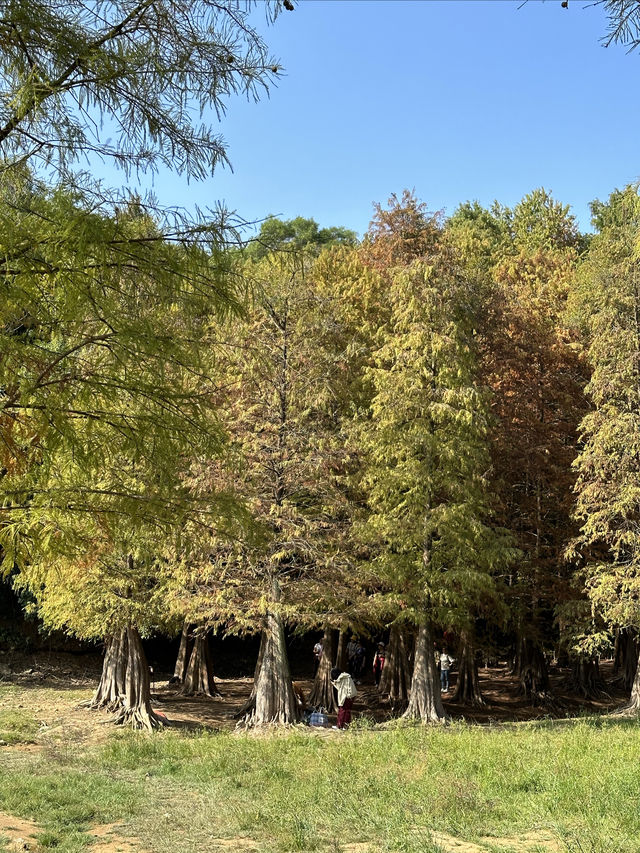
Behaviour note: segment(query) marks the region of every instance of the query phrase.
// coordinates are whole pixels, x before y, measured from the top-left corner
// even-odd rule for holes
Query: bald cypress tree
[[[380,332],[372,366],[367,373],[372,391],[371,405],[354,429],[354,441],[364,458],[360,484],[366,496],[368,517],[362,523],[361,534],[374,550],[373,564],[383,585],[402,603],[405,618],[410,618],[417,630],[414,671],[406,716],[437,723],[445,718],[433,656],[433,627],[466,619],[483,598],[493,596],[492,571],[510,555],[506,539],[489,526],[490,510],[486,475],[489,467],[487,446],[488,400],[476,381],[477,357],[473,335],[474,299],[451,256],[444,249],[388,273],[391,279],[389,322]]]
[[[640,539],[638,533],[638,482],[640,467],[637,449],[640,445],[640,269],[638,263],[638,236],[640,232],[640,203],[637,185],[613,193],[608,203],[594,205],[595,221],[601,231],[593,240],[588,258],[581,269],[574,303],[586,327],[589,343],[588,356],[593,373],[586,389],[593,408],[581,422],[583,448],[576,460],[576,516],[582,527],[569,552],[574,557],[580,557],[588,595],[594,607],[610,626],[633,632],[640,628]],[[631,713],[640,713],[640,674],[636,673],[627,710]]]

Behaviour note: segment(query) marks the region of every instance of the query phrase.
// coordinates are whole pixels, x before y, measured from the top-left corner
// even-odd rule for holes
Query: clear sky
[[[300,0],[294,12],[285,12],[269,27],[260,8],[256,10],[257,26],[286,71],[271,95],[257,104],[234,98],[220,126],[235,171],[221,170],[206,183],[186,185],[182,179],[164,173],[154,181],[154,192],[164,204],[212,206],[218,199],[247,219],[260,219],[271,213],[288,219],[299,215],[316,219],[321,226],[344,225],[362,234],[370,221],[373,202],[385,202],[390,194],[410,187],[432,209],[452,213],[460,202],[475,198],[487,206],[494,198],[510,206],[538,185],[550,189],[558,200],[571,205],[582,229],[589,228],[589,201],[640,177],[640,53],[627,54],[622,46],[603,47],[599,40],[607,32],[604,11],[585,0],[570,0],[567,11],[555,0],[415,0]]]

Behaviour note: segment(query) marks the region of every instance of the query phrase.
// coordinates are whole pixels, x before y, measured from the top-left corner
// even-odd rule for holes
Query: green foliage
[[[221,250],[218,226],[203,227],[198,234],[182,233],[178,222],[171,233],[163,232],[141,204],[133,204],[113,217],[98,209],[89,210],[87,198],[46,188],[25,173],[5,172],[0,190],[4,199],[0,221],[0,244],[4,245],[5,299],[0,310],[0,418],[2,425],[2,522],[0,533],[5,573],[20,568],[37,594],[47,583],[41,573],[59,572],[61,566],[116,563],[130,553],[144,552],[145,561],[162,549],[148,541],[194,517],[209,525],[233,514],[220,495],[198,500],[183,479],[193,455],[219,455],[224,438],[207,396],[213,391],[207,342],[217,320],[238,306]]]
[[[195,623],[224,623],[229,630],[254,632],[272,601],[274,578],[280,590],[277,608],[291,622],[314,625],[336,611],[336,622],[345,603],[340,580],[345,561],[340,549],[346,517],[345,500],[336,489],[335,474],[343,454],[335,427],[343,401],[335,393],[343,379],[344,356],[333,347],[336,295],[314,283],[314,247],[297,252],[273,253],[247,261],[244,270],[253,297],[245,316],[235,319],[227,326],[225,351],[217,366],[219,386],[224,388],[224,412],[220,413],[230,438],[229,453],[217,465],[205,464],[198,474],[199,490],[226,485],[230,492],[243,497],[255,525],[232,542],[219,537],[213,541],[199,538],[200,554],[176,566],[170,595],[178,610],[186,609]]]
[[[4,288],[0,317],[0,412],[1,444],[0,542],[4,572],[21,571],[17,584],[32,589],[48,625],[63,626],[83,636],[98,636],[129,618],[145,629],[156,619],[154,608],[143,603],[157,585],[159,558],[166,550],[166,539],[186,524],[221,527],[240,512],[219,493],[197,496],[187,478],[193,459],[218,457],[224,436],[211,405],[215,331],[223,316],[238,309],[241,289],[231,275],[232,254],[223,251],[235,236],[222,211],[205,218],[161,211],[152,199],[124,198],[71,171],[80,157],[100,156],[129,172],[165,166],[195,180],[207,176],[226,155],[222,141],[210,125],[195,123],[192,116],[210,109],[220,116],[230,95],[241,91],[254,98],[277,76],[278,67],[248,19],[252,4],[147,0],[137,4],[15,2],[8,3],[0,16],[1,66],[0,144],[5,165],[0,175],[0,270]],[[277,0],[266,5],[267,15],[274,18],[281,8]]]
[[[580,240],[575,217],[569,213],[569,205],[564,205],[554,200],[550,193],[541,187],[526,195],[514,208],[508,218],[517,248],[538,249],[558,249],[576,246]]]
[[[636,187],[629,187],[625,191],[612,194],[608,208],[600,206],[598,214],[604,229],[593,240],[589,257],[582,266],[575,298],[575,309],[582,317],[589,334],[588,356],[593,375],[585,390],[594,406],[581,423],[583,449],[574,463],[578,473],[576,514],[581,524],[580,535],[572,542],[569,554],[587,560],[586,583],[591,600],[609,623],[621,626],[640,627],[640,542],[637,529],[640,432],[640,293],[637,267],[638,211],[640,207]]]
[[[477,355],[473,335],[476,306],[465,281],[445,254],[428,260],[416,260],[407,268],[393,270],[389,323],[379,331],[372,365],[368,372],[373,394],[370,409],[356,425],[353,440],[364,457],[360,483],[369,507],[360,533],[377,551],[375,562],[381,577],[416,621],[426,609],[431,619],[445,625],[465,625],[480,608],[496,597],[490,573],[511,556],[506,539],[489,527],[487,431],[489,419],[487,396],[476,380]]]
[[[592,225],[600,232],[605,230],[620,229],[624,231],[634,227],[640,227],[640,200],[638,194],[638,184],[631,184],[620,190],[616,189],[610,195],[606,203],[596,199],[590,205],[592,216]]]
[[[193,123],[193,115],[208,110],[223,114],[228,96],[239,92],[255,99],[278,74],[278,63],[271,56],[248,18],[252,3],[221,3],[199,0],[185,4],[167,0],[143,0],[135,5],[117,0],[106,5],[100,2],[55,4],[45,0],[12,0],[4,6],[0,20],[2,86],[0,102],[0,144],[5,162],[15,162],[34,157],[61,170],[69,180],[68,166],[93,151],[124,169],[152,169],[160,164],[193,178],[205,178],[226,155],[223,143],[210,125]],[[267,3],[267,13],[275,17],[282,6],[276,1]]]
[[[356,241],[356,233],[343,227],[330,227],[321,229],[315,220],[298,217],[286,221],[270,216],[262,224],[257,238],[249,243],[246,250],[247,256],[257,260],[275,251],[300,252],[305,249],[309,250],[313,247],[317,250],[332,245],[354,245]]]

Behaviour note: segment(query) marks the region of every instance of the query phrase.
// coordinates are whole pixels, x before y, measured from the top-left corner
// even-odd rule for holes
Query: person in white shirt
[[[357,695],[357,689],[353,680],[350,674],[342,671],[336,667],[331,670],[330,676],[332,684],[337,692],[337,700],[338,708],[337,725],[332,728],[345,729],[349,724],[351,720],[351,711],[354,697]]]
[[[440,670],[441,688],[442,692],[449,692],[449,674],[451,665],[454,661],[454,658],[449,655],[445,646],[441,652],[439,660],[440,666]]]

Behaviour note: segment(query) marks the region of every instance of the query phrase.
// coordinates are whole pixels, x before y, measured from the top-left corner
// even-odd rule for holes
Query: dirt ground
[[[36,655],[0,653],[0,680],[22,688],[19,703],[8,697],[0,701],[0,706],[23,708],[31,712],[40,722],[43,740],[64,728],[67,738],[72,731],[79,739],[100,740],[108,734],[103,729],[109,717],[89,712],[80,706],[81,699],[89,697],[99,678],[102,659],[97,655],[79,655],[60,653],[40,653]],[[554,705],[534,707],[518,693],[518,679],[510,674],[506,666],[481,668],[479,674],[485,705],[478,709],[451,701],[456,681],[455,669],[452,674],[451,691],[443,696],[445,708],[451,718],[481,724],[529,720],[547,717],[569,717],[587,713],[606,713],[624,702],[625,694],[617,687],[608,687],[609,693],[598,701],[586,701],[568,692],[564,683],[569,673],[565,670],[552,669],[551,680]],[[152,676],[152,693],[154,705],[167,719],[167,726],[191,729],[234,729],[237,724],[236,714],[249,696],[252,681],[249,677],[216,679],[222,696],[218,698],[183,697],[176,686],[169,684],[170,673],[154,672]],[[365,679],[358,686],[359,692],[354,704],[354,717],[365,716],[374,722],[384,722],[395,716],[388,702],[381,698],[371,679]],[[605,662],[600,669],[608,685],[612,684],[612,664]],[[307,696],[311,688],[312,682],[310,678],[297,680]]]

